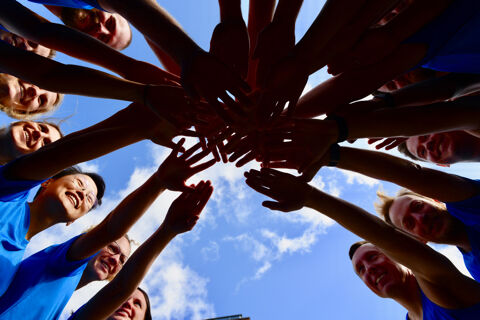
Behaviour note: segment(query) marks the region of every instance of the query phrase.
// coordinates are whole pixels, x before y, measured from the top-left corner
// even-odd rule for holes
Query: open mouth
[[[375,281],[375,285],[377,288],[378,289],[380,281],[383,279],[386,274],[387,273],[382,273],[380,276],[379,275]]]
[[[121,316],[126,317],[130,319],[131,317],[128,311],[123,308],[121,309],[120,309],[115,313]]]
[[[29,149],[32,145],[32,136],[30,132],[28,130],[24,129],[25,142],[28,148],[29,146]]]
[[[76,209],[78,208],[79,204],[79,200],[74,194],[70,192],[66,192],[66,194],[68,198]]]

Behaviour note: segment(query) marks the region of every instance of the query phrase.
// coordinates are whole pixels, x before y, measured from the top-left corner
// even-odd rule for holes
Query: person
[[[62,24],[52,23],[23,6],[15,0],[6,0],[1,3],[0,18],[0,23],[10,31],[24,38],[27,42],[38,44],[48,48],[62,52],[68,55],[100,66],[112,71],[126,79],[143,83],[175,85],[179,85],[179,78],[151,64],[131,58],[103,43],[82,32]]]
[[[54,111],[62,103],[64,96],[63,94],[46,90],[21,79],[6,73],[0,73],[0,110],[4,112],[10,117],[23,120],[34,118],[45,113]]]
[[[191,113],[211,113],[205,102],[194,103],[186,97],[186,93],[181,87],[164,85],[154,85],[144,84],[123,79],[89,68],[73,65],[66,65],[9,45],[0,41],[0,51],[3,55],[0,65],[0,70],[23,79],[52,92],[70,93],[90,96],[116,99],[144,103],[160,116],[166,118],[173,123],[181,123],[183,126],[188,118],[193,119]],[[18,86],[17,97],[21,92],[22,87]],[[165,108],[166,105],[176,106],[171,108]]]
[[[4,41],[13,46],[18,47],[25,50],[33,52],[37,54],[51,59],[55,57],[56,51],[28,40],[24,38],[12,33],[5,30],[2,30],[0,25],[0,40]]]
[[[118,14],[106,12],[106,11],[95,8],[87,9],[77,8],[73,8],[65,6],[49,5],[45,5],[46,8],[59,18],[65,25],[77,30],[85,33],[101,41],[116,50],[123,50],[129,46],[132,40],[132,32],[127,20]]]
[[[20,121],[11,123],[8,127],[0,128],[0,165],[4,165],[10,161],[24,154],[33,152],[63,137],[63,135],[57,124],[44,121],[39,122],[29,121]]]
[[[446,257],[419,241],[387,224],[379,218],[350,203],[327,194],[309,185],[298,177],[271,169],[253,170],[245,173],[247,184],[255,190],[270,197],[276,201],[265,201],[261,204],[269,209],[287,212],[297,210],[306,206],[324,214],[336,221],[348,230],[371,243],[361,245],[356,251],[352,250],[352,264],[357,274],[368,287],[380,297],[393,299],[408,310],[407,319],[415,320],[420,319],[473,319],[480,315],[480,283],[462,274]]]
[[[128,196],[98,225],[91,230],[61,244],[48,247],[25,259],[21,262],[9,287],[0,299],[0,317],[7,319],[15,319],[20,316],[32,319],[49,319],[58,317],[76,288],[78,289],[93,281],[111,279],[124,265],[129,254],[129,242],[124,236],[161,193],[166,189],[191,193],[195,189],[184,182],[193,175],[213,165],[216,161],[212,160],[193,166],[209,154],[209,150],[194,154],[200,147],[200,143],[185,151],[182,155],[178,155],[185,140],[183,138],[158,169],[147,181]],[[70,223],[84,214],[85,209],[90,209],[95,205],[94,194],[97,193],[92,182],[81,176],[68,175],[59,179],[44,183],[30,207],[31,222],[27,235],[28,239],[32,236],[35,225],[34,217],[43,218],[43,229],[36,224],[37,231],[45,229],[47,217],[54,221],[56,215],[59,222],[66,221]],[[39,299],[45,295],[49,295],[50,299]]]
[[[138,286],[155,260],[172,239],[181,233],[187,232],[193,228],[201,212],[211,196],[213,189],[209,182],[201,181],[192,191],[182,193],[172,204],[169,209],[164,221],[157,231],[146,240],[134,253],[116,277],[70,317],[69,320],[117,319],[116,317],[126,316],[132,319],[151,319],[148,297],[145,292],[140,290]]]

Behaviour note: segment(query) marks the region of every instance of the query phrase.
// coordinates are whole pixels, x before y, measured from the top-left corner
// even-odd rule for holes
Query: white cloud
[[[201,249],[201,253],[204,260],[207,261],[216,261],[220,258],[219,251],[219,246],[217,242],[213,241],[209,241],[209,244]]]
[[[454,264],[457,269],[465,275],[469,277],[471,277],[471,276],[466,267],[464,263],[462,254],[461,253],[455,246],[445,245],[432,244],[431,246],[444,255]]]
[[[340,172],[346,176],[348,185],[349,184],[353,184],[355,183],[363,185],[368,185],[366,186],[372,187],[378,184],[379,184],[379,180],[363,175],[359,173],[340,169]]]
[[[89,162],[82,162],[84,163],[79,163],[78,166],[83,170],[81,171],[90,172],[98,173],[99,171],[99,166],[97,163]]]

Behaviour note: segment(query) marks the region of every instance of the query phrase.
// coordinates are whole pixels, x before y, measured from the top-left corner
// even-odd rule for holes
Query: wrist
[[[164,221],[159,228],[158,231],[165,235],[169,240],[173,239],[174,237],[178,235],[178,233],[172,230],[174,229],[164,222],[166,221]],[[168,216],[168,213],[167,214]]]
[[[339,116],[333,115],[329,115],[325,120],[334,122],[336,125],[337,132],[336,139],[336,143],[340,143],[345,141],[348,139],[349,133],[348,127],[346,122],[344,118]]]
[[[337,144],[333,144],[330,148],[328,152],[329,152],[329,161],[327,165],[328,166],[332,167],[336,167],[338,164],[340,160],[340,146]]]
[[[317,191],[318,190],[314,187],[310,185],[308,185],[309,189],[308,188],[307,194],[305,200],[304,206],[311,208],[313,208],[314,204],[315,195]]]
[[[378,92],[378,91],[373,94],[374,99],[381,102],[384,108],[392,108],[396,106],[396,105],[393,94],[389,92]]]

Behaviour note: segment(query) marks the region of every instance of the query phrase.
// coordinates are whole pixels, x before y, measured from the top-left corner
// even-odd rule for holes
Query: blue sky
[[[266,198],[249,189],[244,182],[243,171],[256,165],[252,163],[240,170],[229,164],[218,164],[190,180],[195,182],[201,179],[211,179],[215,188],[214,194],[195,229],[173,241],[154,264],[143,285],[150,294],[153,307],[152,311],[155,319],[198,319],[241,313],[255,320],[274,319],[404,319],[405,310],[391,300],[378,298],[366,288],[353,272],[347,253],[350,244],[359,239],[319,213],[306,209],[293,213],[275,213],[262,207],[260,202]],[[102,174],[107,182],[107,190],[104,205],[67,228],[59,225],[35,237],[28,250],[32,253],[48,245],[66,240],[79,233],[85,228],[100,221],[120,200],[137,187],[151,175],[170,151],[146,141],[123,149],[82,165]],[[359,175],[335,169],[326,168],[321,170],[313,182],[317,187],[350,201],[372,212],[375,192],[380,187],[392,194],[398,187]],[[179,21],[194,40],[207,50],[211,34],[219,19],[217,0],[183,0],[171,1],[161,0],[161,4]],[[49,118],[62,121],[61,127],[66,134],[97,123],[129,104],[125,102],[72,96],[67,96],[59,110]],[[170,204],[178,193],[165,192],[131,231],[131,236],[141,243],[160,225]],[[325,1],[305,0],[297,24],[297,40],[305,32],[320,10]],[[141,35],[135,31],[132,45],[122,52],[135,58],[157,64],[158,62]],[[104,284],[90,285],[76,293],[65,310],[63,318],[84,303]],[[448,170],[472,178],[480,178],[471,165],[460,165]],[[41,6],[21,0],[36,12],[53,21],[59,21]],[[329,76],[323,70],[311,76],[307,86],[313,87]],[[463,269],[455,249],[437,246]],[[89,65],[58,53],[57,60],[65,63]],[[0,114],[1,123],[7,125],[11,120]],[[244,0],[242,7],[247,18],[248,1]],[[358,147],[367,147],[366,142],[357,142]]]

